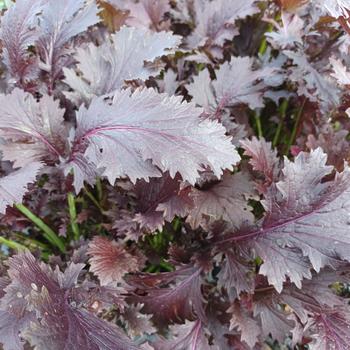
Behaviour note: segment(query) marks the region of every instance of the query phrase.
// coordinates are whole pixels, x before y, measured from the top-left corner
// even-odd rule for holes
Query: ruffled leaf
[[[219,113],[222,109],[239,104],[247,104],[252,109],[264,106],[262,101],[264,84],[260,81],[267,74],[273,73],[268,69],[253,70],[253,59],[249,57],[232,57],[230,62],[224,62],[216,72],[216,80],[211,81],[207,70],[201,71],[198,76],[194,77],[194,82],[187,86],[188,91],[198,105],[203,106],[207,113]]]
[[[88,109],[82,106],[77,115],[77,127],[75,139],[75,148],[81,153],[84,149],[84,156],[98,168],[104,169],[103,173],[112,184],[117,177],[127,176],[134,182],[139,178],[157,177],[168,170],[172,178],[178,172],[184,180],[188,180],[191,184],[195,182],[199,171],[209,167],[218,177],[222,173],[222,169],[229,168],[240,160],[238,153],[230,143],[229,138],[224,135],[224,129],[219,123],[199,119],[201,110],[186,102],[181,102],[181,98],[157,93],[152,89],[138,89],[133,94],[128,90],[117,92],[114,97],[112,103],[106,103],[104,98],[95,98]]]
[[[108,40],[98,47],[92,44],[85,49],[77,49],[76,59],[79,63],[77,67],[80,73],[79,77],[72,69],[65,69],[64,72],[66,77],[65,81],[75,92],[65,92],[66,96],[76,102],[81,100],[88,101],[94,96],[98,96],[113,92],[123,86],[126,80],[140,79],[145,80],[151,75],[157,75],[159,71],[151,69],[145,66],[145,62],[151,62],[159,57],[173,53],[181,41],[181,37],[173,35],[167,32],[153,33],[147,30],[134,28],[122,27],[121,30],[112,36],[112,43]]]
[[[19,0],[7,10],[1,20],[1,28],[0,37],[2,41],[3,47],[4,62],[8,68],[10,77],[14,80],[15,84],[21,86],[25,86],[30,80],[35,79],[38,75],[37,60],[33,54],[30,54],[28,48],[36,42],[40,35],[37,25],[37,16],[43,7],[41,1]]]
[[[23,322],[28,317],[32,318],[31,322],[17,328],[20,334],[11,333],[12,339],[10,344],[20,344],[18,340],[20,336],[29,341],[32,346],[39,350],[50,349],[54,350],[69,349],[77,349],[83,346],[89,350],[129,350],[138,348],[118,329],[84,310],[84,303],[78,291],[77,280],[84,264],[75,264],[71,263],[63,274],[57,269],[53,271],[43,263],[38,263],[30,252],[25,252],[8,259],[9,268],[8,273],[12,281],[5,289],[5,294],[0,301],[0,310],[17,318],[17,323]],[[0,334],[4,330],[0,328]],[[23,349],[20,345],[19,349]]]
[[[46,94],[37,102],[32,95],[16,88],[10,95],[0,95],[0,136],[6,141],[5,144],[0,146],[5,160],[9,160],[14,162],[15,166],[21,167],[34,161],[57,161],[59,156],[63,154],[66,148],[67,138],[68,133],[63,120],[64,110],[59,107],[59,102]]]
[[[52,0],[46,0],[42,11],[40,23],[41,36],[38,42],[41,58],[40,68],[50,74],[49,89],[52,88],[53,81],[57,78],[62,69],[69,61],[68,51],[66,45],[75,36],[87,30],[90,26],[94,25],[100,21],[99,17],[97,16],[98,10],[96,3],[92,1],[88,3],[84,0],[62,0],[58,1]]]
[[[137,271],[141,266],[141,262],[139,258],[130,254],[124,247],[120,245],[115,241],[111,241],[103,237],[96,236],[90,243],[87,253],[90,257],[89,264],[90,262],[90,271],[97,275],[99,278],[101,285],[109,285],[121,283],[124,275],[130,272]]]
[[[34,162],[26,166],[21,169],[10,174],[0,179],[0,213],[5,213],[7,207],[17,203],[21,203],[24,196],[27,190],[27,185],[35,181],[36,177],[43,166],[44,165],[38,162]]]

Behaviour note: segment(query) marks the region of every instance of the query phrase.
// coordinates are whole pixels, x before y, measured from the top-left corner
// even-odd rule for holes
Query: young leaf
[[[0,36],[3,47],[3,58],[9,72],[10,77],[14,80],[15,85],[24,86],[31,80],[37,78],[39,71],[37,67],[37,59],[34,55],[30,54],[28,48],[36,42],[40,34],[37,24],[37,16],[43,7],[41,1],[23,0],[18,0],[11,8],[7,10],[1,20]]]
[[[264,176],[265,180],[263,184],[258,186],[259,192],[265,193],[267,189],[274,181],[278,179],[278,170],[279,160],[277,156],[277,151],[272,149],[271,142],[266,142],[265,139],[258,139],[254,136],[251,140],[241,140],[240,142],[245,151],[244,155],[249,156],[250,158],[249,162],[253,168],[253,170],[262,173]]]
[[[209,74],[206,70],[201,71],[197,77],[194,77],[194,82],[190,84],[186,87],[195,102],[199,105],[204,107],[207,113],[218,112],[225,108],[239,104],[247,104],[252,109],[264,106],[262,100],[264,84],[259,81],[267,74],[272,74],[271,70],[267,69],[255,70],[252,69],[253,63],[253,59],[249,57],[232,57],[230,62],[224,62],[216,72],[216,80],[211,81]]]
[[[339,104],[340,92],[337,86],[327,75],[323,74],[316,70],[304,52],[296,52],[285,50],[284,53],[288,58],[292,59],[295,66],[291,68],[291,72],[289,76],[292,81],[297,82],[298,88],[298,94],[305,96],[314,102],[320,102],[322,109],[326,110]]]
[[[190,194],[193,204],[190,208],[187,220],[194,229],[200,226],[206,226],[206,224],[221,220],[227,222],[230,228],[237,228],[254,222],[254,216],[252,213],[252,209],[248,204],[247,199],[255,194],[254,185],[248,174],[242,173],[237,173],[233,175],[229,173],[225,173],[221,181],[207,186],[210,188],[201,190],[194,188]]]
[[[38,45],[40,51],[41,59],[40,67],[50,75],[50,85],[57,78],[63,67],[67,64],[69,57],[66,45],[73,37],[87,30],[87,28],[99,22],[99,17],[97,16],[98,10],[96,3],[92,1],[88,3],[84,0],[62,0],[58,1],[52,0],[46,0],[41,14],[40,23],[41,34]]]
[[[184,216],[187,212],[187,208],[191,200],[182,195],[180,191],[181,180],[180,176],[175,176],[174,180],[167,172],[160,178],[151,178],[149,182],[142,180],[137,181],[134,189],[136,197],[136,214],[134,220],[143,228],[150,232],[157,230],[161,230],[166,220],[170,222],[174,219],[175,215]]]
[[[141,267],[141,262],[139,258],[130,254],[125,248],[114,241],[111,241],[103,237],[95,236],[93,240],[90,243],[87,253],[90,257],[89,264],[90,262],[90,271],[97,275],[102,286],[107,285],[117,284],[121,282],[124,275],[130,272],[136,271]]]
[[[283,12],[281,17],[282,21],[282,26],[274,22],[277,30],[276,32],[267,33],[265,34],[269,42],[275,47],[284,49],[288,47],[298,43],[302,45],[303,43],[303,37],[304,33],[303,29],[305,28],[304,22],[298,15],[287,13],[289,12]]]
[[[152,315],[143,314],[139,311],[143,308],[143,304],[138,304],[135,306],[131,306],[126,309],[123,314],[122,317],[127,326],[127,331],[129,336],[134,337],[140,336],[145,333],[149,334],[156,333],[157,329],[153,325],[150,319],[151,319]]]
[[[245,257],[242,257],[237,250],[231,249],[225,251],[225,257],[223,261],[220,265],[220,271],[217,276],[218,278],[218,286],[225,288],[231,301],[234,300],[239,296],[241,292],[253,293],[254,289],[254,283],[252,267],[246,261]]]

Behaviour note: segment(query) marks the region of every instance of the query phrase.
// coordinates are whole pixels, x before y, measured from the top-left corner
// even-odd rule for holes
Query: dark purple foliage
[[[270,349],[350,350],[350,173],[349,162],[350,70],[350,0],[19,0],[2,5],[0,28],[1,54],[0,113],[0,348],[6,350],[36,349],[41,350],[250,350]]]

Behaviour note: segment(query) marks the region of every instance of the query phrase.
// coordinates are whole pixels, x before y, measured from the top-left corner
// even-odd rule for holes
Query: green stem
[[[44,232],[44,237],[52,244],[58,248],[63,253],[65,253],[65,248],[64,244],[58,235],[47,225],[43,222],[43,220],[38,217],[22,204],[15,204],[16,208],[39,228]]]
[[[284,120],[286,115],[286,113],[288,106],[288,100],[284,99],[282,103],[280,108],[280,112],[281,116],[279,124],[276,130],[276,131],[272,144],[273,148],[276,147],[277,143],[278,143]]]
[[[103,209],[92,193],[85,187],[84,188],[85,193],[87,196],[94,204],[100,211],[103,215],[104,210]]]
[[[79,240],[80,236],[79,225],[78,227],[77,220],[77,216],[76,207],[75,198],[72,192],[69,192],[68,195],[68,203],[70,219],[71,228],[73,233],[74,237],[75,240]]]
[[[22,242],[22,246],[23,245],[29,248],[37,249],[39,248],[43,250],[49,250],[49,248],[47,244],[31,238],[25,235],[16,232],[15,235],[16,239]]]
[[[13,241],[11,240],[5,239],[4,237],[0,237],[0,244],[6,245],[8,247],[15,250],[22,251],[26,250],[27,248],[21,244]]]
[[[98,201],[101,202],[103,198],[103,192],[102,183],[100,178],[97,178],[96,182],[96,186],[97,190]]]
[[[264,35],[260,45],[259,50],[258,52],[260,56],[263,56],[265,53],[267,49],[267,40],[265,34]],[[265,33],[270,32],[272,32],[273,28],[273,26],[270,22],[267,27],[267,29]]]
[[[259,116],[256,112],[255,115],[255,119],[257,131],[258,137],[261,138],[263,137],[263,134],[261,122],[260,115]]]
[[[174,271],[174,269],[172,265],[164,261],[161,261],[159,264],[160,267],[164,269],[164,270],[169,272]]]
[[[306,102],[306,100],[308,99],[304,98],[303,102],[300,108],[299,108],[295,123],[293,128],[291,136],[288,142],[286,153],[288,156],[291,147],[294,142],[296,138],[296,133],[297,135],[298,128],[302,115]]]
[[[173,226],[174,231],[177,231],[175,232],[179,231],[180,227],[181,229],[181,222],[179,218],[178,217],[174,219]]]

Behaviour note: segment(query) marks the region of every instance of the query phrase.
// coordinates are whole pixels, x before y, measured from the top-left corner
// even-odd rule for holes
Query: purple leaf
[[[289,277],[290,281],[296,284],[300,289],[302,286],[302,280],[305,278],[311,279],[311,267],[308,258],[303,256],[299,249],[284,247],[282,250],[276,243],[276,239],[267,236],[248,242],[248,246],[255,251],[258,256],[264,261],[260,268],[259,272],[267,277],[270,284],[274,286],[278,292],[281,292],[283,288],[283,283],[286,279],[285,275]]]
[[[193,319],[195,314],[202,320],[206,319],[203,307],[203,297],[201,291],[202,280],[200,268],[184,267],[176,271],[157,276],[160,280],[164,279],[168,282],[172,280],[177,281],[175,284],[168,287],[160,288],[150,288],[146,289],[147,295],[134,297],[135,301],[144,304],[143,311],[149,314],[153,314],[154,320],[161,325],[163,325],[171,321],[173,322],[180,321],[187,319]]]
[[[64,110],[59,107],[59,101],[53,99],[52,97],[45,95],[37,102],[32,95],[16,88],[10,95],[0,95],[0,136],[6,141],[5,144],[0,146],[5,160],[13,161],[16,167],[20,167],[35,161],[57,161],[59,156],[65,152],[68,132],[64,124]]]
[[[327,0],[318,0],[319,3],[328,11],[330,15],[336,18],[343,17],[348,18],[349,16],[350,4],[348,0],[331,0],[325,1]]]
[[[288,334],[290,333],[293,328],[293,322],[288,319],[289,314],[277,303],[273,296],[269,297],[266,295],[263,296],[258,294],[254,304],[254,317],[259,317],[260,319],[262,334],[264,337],[268,337],[270,333],[273,338],[281,342],[283,342]]]
[[[122,316],[124,323],[125,321],[127,332],[130,337],[135,337],[143,335],[145,333],[149,334],[156,333],[157,329],[153,325],[150,319],[151,319],[152,315],[143,314],[139,311],[143,308],[143,304],[139,304],[135,306],[131,306],[126,309]]]
[[[239,161],[240,157],[224,133],[224,128],[216,122],[199,119],[201,110],[186,102],[182,102],[180,97],[170,97],[164,94],[158,94],[152,89],[138,89],[132,95],[130,90],[126,90],[116,93],[111,104],[107,103],[103,97],[93,99],[89,108],[81,107],[77,115],[77,127],[75,139],[75,148],[81,153],[83,151],[86,158],[91,162],[95,163],[97,168],[105,169],[103,173],[112,184],[117,177],[128,176],[134,182],[139,178],[159,177],[162,172],[169,171],[171,178],[178,172],[184,180],[195,183],[199,171],[209,167],[216,175],[221,176],[222,169],[230,168]],[[74,152],[71,159],[74,163]]]
[[[85,49],[77,49],[76,59],[79,63],[77,67],[80,73],[78,77],[73,70],[63,69],[66,77],[65,81],[75,92],[65,92],[66,96],[75,102],[84,101],[88,101],[94,96],[99,96],[113,92],[123,86],[126,80],[140,79],[145,80],[151,75],[157,75],[160,70],[151,70],[145,66],[145,62],[151,62],[164,55],[172,54],[181,41],[181,37],[173,35],[167,32],[153,33],[147,30],[138,29],[134,28],[122,27],[121,30],[112,36],[112,43],[108,40],[98,47],[92,44]]]
[[[320,72],[310,63],[310,61],[304,52],[297,52],[286,50],[283,53],[290,59],[292,59],[295,66],[291,68],[291,71],[289,77],[293,82],[297,82],[299,95],[307,97],[311,102],[319,102],[323,110],[326,110],[340,104],[339,103],[340,97],[340,91],[337,86],[327,75]]]
[[[197,104],[204,107],[207,113],[219,113],[222,109],[239,104],[246,104],[253,109],[263,106],[263,92],[264,84],[259,81],[267,74],[271,74],[272,71],[269,68],[257,70],[252,69],[253,63],[253,59],[249,57],[232,57],[230,62],[226,62],[220,66],[219,70],[216,71],[216,80],[211,81],[207,70],[201,71],[198,76],[194,77],[194,82],[186,86],[189,93]]]
[[[28,251],[10,258],[8,262],[9,268],[8,273],[12,281],[5,289],[6,294],[1,300],[0,309],[17,317],[18,322],[23,322],[28,317],[36,317],[25,327],[19,327],[21,337],[29,341],[32,346],[39,350],[46,350],[77,349],[82,346],[89,350],[129,350],[137,348],[120,330],[84,310],[84,301],[77,297],[79,290],[77,286],[77,279],[84,265],[71,263],[63,274],[58,269],[54,271],[43,263],[38,263]],[[13,333],[13,343],[16,344],[18,335]],[[18,318],[20,309],[23,314]]]
[[[350,74],[346,66],[344,66],[341,60],[334,58],[331,57],[330,60],[334,73],[331,74],[337,81],[340,85],[350,85]]]
[[[331,265],[335,261],[341,259],[350,260],[348,248],[350,238],[347,234],[349,222],[347,210],[347,204],[349,196],[349,188],[348,183],[350,175],[350,170],[346,167],[343,173],[337,174],[334,181],[322,182],[323,178],[332,172],[333,167],[326,165],[327,156],[319,148],[309,153],[300,153],[293,163],[285,158],[285,168],[283,169],[284,179],[277,183],[277,192],[271,191],[265,205],[268,213],[263,225],[263,230],[270,239],[275,239],[278,246],[283,247],[287,246],[298,248],[302,251],[304,256],[308,256],[313,266],[317,270],[326,265]]]
[[[320,148],[310,153],[300,152],[294,163],[285,158],[285,166],[283,170],[283,179],[269,189],[266,199],[263,203],[267,213],[260,228],[250,230],[231,236],[228,240],[243,240],[255,238],[247,246],[251,245],[257,254],[262,254],[265,260],[261,267],[261,272],[268,277],[278,291],[282,289],[283,284],[287,276],[300,287],[302,277],[310,277],[309,271],[312,266],[317,272],[325,265],[335,267],[343,260],[350,261],[349,249],[350,245],[350,238],[348,234],[349,220],[348,212],[350,171],[347,165],[342,173],[336,173],[334,181],[323,181],[324,178],[332,172],[333,167],[326,165],[327,157]],[[311,262],[309,267],[306,258]],[[227,242],[224,238],[220,243]]]
[[[309,154],[301,152],[293,163],[285,158],[284,179],[277,183],[277,192],[270,190],[269,197],[265,204],[268,213],[263,225],[261,239],[256,240],[257,245],[262,244],[266,238],[278,250],[281,257],[285,255],[290,261],[282,271],[295,282],[300,281],[302,276],[308,276],[305,259],[296,256],[292,258],[293,254],[289,247],[300,249],[303,255],[308,257],[313,267],[317,272],[325,265],[337,266],[334,264],[341,259],[350,260],[349,250],[350,238],[348,234],[348,211],[347,206],[349,195],[349,181],[350,173],[347,166],[343,173],[337,174],[334,181],[322,182],[323,177],[331,173],[333,168],[326,165],[327,156],[319,148]],[[274,273],[265,266],[262,271],[271,278],[275,279],[274,284],[280,291],[282,278]],[[290,254],[282,253],[281,249],[288,249]],[[270,260],[271,266],[277,262]],[[296,265],[300,265],[299,270]]]
[[[265,34],[269,42],[276,48],[280,48],[284,49],[289,46],[293,46],[293,45],[298,43],[302,45],[305,25],[303,20],[299,16],[295,14],[291,14],[287,12],[283,12],[281,17],[282,21],[282,27],[277,22],[273,21],[273,23],[276,27],[277,31]]]
[[[41,16],[40,24],[41,34],[38,44],[41,58],[40,68],[50,74],[50,85],[57,78],[63,66],[67,65],[67,55],[69,52],[65,45],[75,36],[87,30],[91,26],[101,21],[97,15],[98,11],[97,5],[93,2],[88,3],[84,0],[62,0],[58,1],[52,0],[45,0]]]
[[[150,232],[157,230],[161,230],[165,222],[165,219],[170,222],[174,219],[175,215],[184,216],[186,211],[186,198],[181,196],[180,189],[181,179],[177,175],[173,180],[167,172],[160,178],[152,178],[148,183],[144,180],[138,180],[135,185],[136,205],[136,215],[134,219],[140,226]]]
[[[222,0],[209,1],[203,0],[196,0],[194,3],[194,9],[196,25],[194,32],[188,39],[189,45],[193,48],[209,45],[223,46],[225,40],[232,40],[233,36],[237,35],[238,31],[235,25],[235,21],[243,18],[249,15],[253,15],[259,11],[258,7],[254,4],[256,0],[230,0],[226,1]]]
[[[40,170],[44,165],[38,162],[34,162],[0,179],[0,213],[5,213],[7,206],[11,206],[14,204],[21,203],[24,195],[26,193],[28,184],[34,182]]]
[[[17,0],[5,13],[1,21],[1,29],[0,36],[4,49],[4,62],[8,68],[10,77],[14,80],[15,85],[23,86],[31,80],[35,79],[38,75],[37,60],[33,54],[29,54],[28,47],[34,44],[40,35],[37,24],[37,14],[42,10],[41,1],[23,0]]]
[[[187,321],[184,325],[175,325],[170,327],[170,331],[174,338],[175,339],[167,340],[163,339],[154,344],[156,350],[219,350],[216,346],[209,345],[205,330],[203,324],[199,321],[191,322]]]
[[[325,126],[316,131],[316,135],[309,135],[306,144],[309,150],[313,150],[321,147],[327,155],[327,164],[332,165],[339,171],[344,170],[344,159],[347,159],[348,155],[350,152],[350,146],[347,140],[348,130],[340,129],[342,130],[336,130],[330,125],[326,124]]]
[[[124,10],[129,10],[130,12],[126,22],[130,26],[138,28],[144,28],[151,29],[156,31],[169,29],[168,28],[171,24],[164,21],[163,22],[165,13],[170,12],[171,7],[168,0],[142,0],[136,3],[132,0],[110,0],[111,3],[115,2]]]
[[[230,329],[237,328],[241,333],[241,340],[248,344],[252,349],[257,342],[261,332],[260,326],[258,325],[257,321],[252,318],[240,305],[240,304],[236,302],[226,311],[231,314]]]
[[[327,350],[331,349],[338,350],[343,350],[348,349],[350,341],[350,319],[347,313],[339,311],[327,311],[329,312],[324,312],[314,317],[311,327],[313,334],[314,339],[313,343],[309,345],[310,350]]]
[[[225,250],[225,256],[224,260],[220,265],[221,270],[218,274],[218,285],[225,288],[231,300],[233,300],[239,297],[240,293],[243,292],[253,293],[254,288],[253,269],[238,252],[233,250]]]
[[[255,195],[254,185],[247,173],[237,173],[233,175],[227,172],[224,175],[221,181],[208,186],[208,189],[199,190],[194,188],[190,194],[193,201],[193,205],[190,209],[187,220],[193,228],[197,228],[202,225],[206,227],[207,224],[220,220],[227,222],[230,228],[238,228],[245,224],[254,223],[254,216],[252,213],[252,209],[248,204],[247,199]]]
[[[278,179],[278,171],[279,160],[277,156],[277,151],[272,149],[271,142],[266,142],[265,139],[258,139],[254,136],[251,140],[241,140],[240,142],[245,151],[244,155],[248,156],[251,158],[249,161],[254,170],[263,174],[265,178],[265,182],[262,186],[258,186],[260,192],[265,193],[267,189],[274,181]]]
[[[93,240],[90,242],[87,254],[90,256],[90,271],[97,275],[100,281],[101,285],[109,285],[121,283],[124,275],[130,272],[137,271],[141,267],[142,263],[138,257],[132,255],[122,246],[115,241],[111,241],[103,237],[95,236]]]

